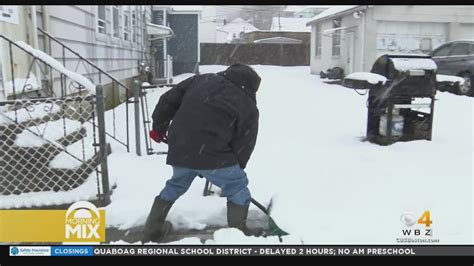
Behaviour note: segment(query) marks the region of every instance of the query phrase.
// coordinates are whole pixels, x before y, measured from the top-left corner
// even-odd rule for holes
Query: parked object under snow
[[[320,76],[322,79],[326,79],[337,80],[342,79],[344,76],[344,71],[342,68],[338,67],[334,67],[334,68],[327,69],[325,72],[323,71],[320,72]]]

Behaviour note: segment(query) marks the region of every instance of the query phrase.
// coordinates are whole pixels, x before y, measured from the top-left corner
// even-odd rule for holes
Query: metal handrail
[[[89,64],[89,65],[97,70],[121,86],[129,90],[131,90],[130,88],[114,77],[108,73],[104,70],[100,68],[96,65],[76,52],[65,44],[42,29],[38,27],[37,29],[45,35],[47,36],[66,49],[78,57],[82,60]]]
[[[126,89],[127,98],[126,103],[126,126],[127,130],[126,135],[126,140],[124,141],[118,139],[115,135],[115,116],[113,121],[114,125],[114,130],[113,134],[106,132],[104,133],[126,147],[128,153],[130,151],[129,130],[129,126],[128,115],[129,111],[128,104],[130,102],[129,98],[131,89],[124,84],[120,81],[109,74],[70,48],[57,39],[53,37],[41,29],[38,28],[44,35],[53,40],[63,48],[63,58],[65,49],[77,56],[79,60],[82,60],[94,68],[99,71],[99,81],[100,79],[100,75],[103,74],[107,77],[109,77],[112,82]],[[57,69],[56,69],[47,62],[36,56],[31,52],[25,49],[19,45],[9,38],[2,34],[0,34],[0,38],[5,40],[8,44],[10,48],[10,61],[13,57],[11,47],[13,46],[19,49],[37,60],[41,62],[45,65],[58,71]],[[15,82],[12,83],[13,89],[14,100],[16,100],[16,93]],[[13,66],[11,69],[12,79],[14,79],[15,75]],[[63,87],[63,74],[61,74],[61,87]],[[64,67],[66,62],[63,62]],[[115,115],[115,109],[114,112],[114,117]],[[10,63],[13,65],[13,62]]]

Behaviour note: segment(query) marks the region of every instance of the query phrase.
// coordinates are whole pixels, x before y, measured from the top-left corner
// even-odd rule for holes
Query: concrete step
[[[8,145],[14,145],[15,139],[16,141],[16,136],[28,128],[49,122],[54,121],[61,119],[64,115],[63,109],[56,113],[52,113],[42,117],[24,121],[16,124],[0,125],[0,139]]]
[[[86,137],[87,135],[87,131],[83,126],[81,129],[74,132],[60,139],[56,140],[56,142],[64,146],[68,146],[75,142],[80,140]]]

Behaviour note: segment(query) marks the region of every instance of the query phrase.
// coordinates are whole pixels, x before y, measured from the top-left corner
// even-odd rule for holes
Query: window
[[[455,44],[452,50],[451,55],[469,55],[470,51],[469,53],[470,48],[469,43],[458,43],[456,44]]]
[[[341,34],[341,30],[335,30],[332,36],[332,55],[335,56],[339,56],[340,54]],[[333,20],[333,28],[340,28],[341,26],[341,18],[339,18]]]
[[[131,27],[132,29],[132,42],[137,42],[137,21],[136,6],[132,7],[131,19],[132,23]]]
[[[115,5],[112,8],[112,15],[113,33],[112,37],[120,38],[120,17],[119,6]]]
[[[107,32],[106,23],[106,6],[102,5],[99,5],[97,11],[97,32],[104,34],[108,33]]]
[[[434,51],[432,56],[436,57],[441,56],[448,56],[450,52],[452,45],[453,44],[449,44],[441,47]]]
[[[316,32],[315,33],[315,56],[317,57],[321,56],[321,41],[322,37],[321,24],[317,24],[315,28]]]
[[[129,41],[130,39],[131,32],[130,19],[130,11],[129,9],[125,9],[123,12],[123,36],[124,40]],[[125,8],[127,8],[126,6]]]

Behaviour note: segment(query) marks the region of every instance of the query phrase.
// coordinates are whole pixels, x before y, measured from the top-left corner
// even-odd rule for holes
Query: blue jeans
[[[247,186],[249,182],[246,174],[238,164],[233,166],[224,168],[208,170],[201,170],[179,167],[173,166],[173,177],[167,181],[165,187],[161,192],[159,197],[167,201],[174,202],[187,191],[196,176],[200,174],[203,176],[213,184],[221,188],[228,201],[238,205],[246,205],[250,204],[251,198],[250,192]]]

